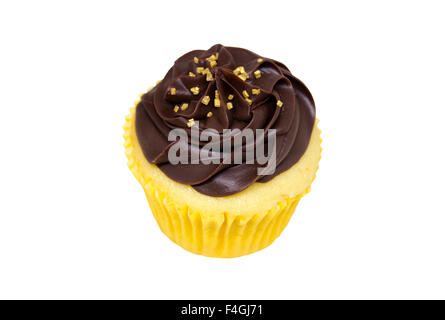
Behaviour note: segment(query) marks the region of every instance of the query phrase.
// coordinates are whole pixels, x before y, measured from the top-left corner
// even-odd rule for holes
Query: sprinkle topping
[[[196,76],[193,72],[189,72],[189,76],[193,77],[197,77]]]
[[[196,57],[193,58],[196,65],[197,64],[199,63],[199,59]]]
[[[238,76],[238,77],[244,81],[245,81],[250,78],[249,77],[245,70],[244,66],[240,66],[233,70],[233,72],[234,74]]]
[[[194,119],[192,118],[188,120],[187,125],[189,128],[192,127],[195,123]]]
[[[206,75],[206,80],[209,81],[213,81],[213,76],[210,70],[208,69],[210,68],[197,67],[196,70],[196,72],[202,74],[202,75]]]
[[[256,95],[260,94],[261,90],[259,89],[252,89],[252,94],[254,95]]]
[[[211,56],[205,59],[210,63],[211,68],[212,67],[213,67],[217,65],[218,53],[216,54],[217,55],[213,54]]]
[[[214,106],[218,108],[221,106],[220,96],[219,95],[219,91],[217,90],[215,90],[215,93]]]
[[[205,59],[210,62],[211,61],[215,61],[219,58],[214,54],[213,54],[209,57]]]
[[[210,97],[208,96],[204,96],[201,101],[204,105],[208,105],[210,101]]]
[[[264,60],[262,58],[258,58],[257,61],[259,63],[263,62]]]
[[[233,106],[232,102],[227,102],[226,106],[227,104],[227,109],[230,110],[234,107]]]
[[[209,118],[213,116],[213,113],[212,112],[208,112],[207,115],[208,119]]]
[[[239,75],[246,72],[245,71],[245,70],[243,66],[241,66],[237,67],[237,68],[233,70],[233,72],[235,75]]]
[[[282,107],[283,106],[283,102],[280,100],[278,100],[276,104],[278,107]]]
[[[245,90],[243,90],[242,93],[243,95],[246,99],[249,98],[249,95],[247,91]]]
[[[256,79],[259,79],[261,76],[261,71],[260,70],[256,70],[254,73]]]
[[[189,90],[195,95],[198,95],[200,91],[200,88],[198,87],[193,87]]]
[[[229,94],[228,99],[229,100],[233,100],[234,96],[233,94]]]
[[[174,109],[173,109],[175,113],[178,112],[179,108],[179,106],[177,105],[175,105]]]
[[[206,74],[206,81],[213,81],[213,76],[211,72],[209,70]],[[208,70],[207,68],[206,70]]]
[[[170,92],[172,96],[173,95],[176,95],[176,88],[171,88]]]
[[[184,111],[188,108],[189,104],[188,106],[188,103],[183,103],[181,107],[181,110]]]

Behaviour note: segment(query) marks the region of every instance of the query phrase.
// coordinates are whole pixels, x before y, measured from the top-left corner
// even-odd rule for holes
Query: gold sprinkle
[[[176,88],[171,88],[171,89],[170,92],[171,90],[171,95],[176,95]]]
[[[253,95],[257,95],[261,93],[259,92],[262,90],[258,89],[252,89],[252,93]]]
[[[194,61],[196,65],[197,64],[199,63],[199,59],[196,57],[194,57]]]
[[[217,90],[215,90],[215,99],[219,99],[220,98],[219,93],[219,91]]]
[[[256,79],[259,79],[261,76],[261,71],[260,70],[256,70],[254,73]]]
[[[216,56],[212,54],[212,55],[205,59],[208,61],[212,61],[216,59]]]
[[[229,100],[233,100],[234,96],[233,94],[229,94],[228,99]]]
[[[206,73],[206,81],[213,81],[213,76],[211,72],[210,71]]]
[[[252,100],[248,98],[245,99],[249,106],[250,105],[252,104]]]
[[[233,106],[232,102],[227,102],[226,106],[227,104],[227,109],[230,110],[234,107]]]
[[[208,119],[209,118],[213,116],[213,113],[212,112],[208,112],[207,115]]]
[[[257,61],[259,63],[263,62],[264,60],[262,58],[258,58]]]
[[[197,70],[196,68],[197,73],[201,73],[202,75],[206,75],[206,80],[208,81],[212,81],[213,79],[213,77],[211,71],[210,72],[209,68],[197,67]]]
[[[181,107],[181,110],[184,111],[188,108],[189,104],[188,106],[188,103],[183,103]]]
[[[240,66],[235,69],[233,71],[234,74],[237,75],[244,73],[245,73],[245,70],[243,66]]]
[[[245,90],[243,90],[242,93],[245,98],[249,98],[249,95],[247,91]]]
[[[238,76],[241,80],[246,81],[249,77],[246,73],[245,74],[241,74]]]
[[[210,62],[211,65],[213,63],[211,62],[216,62],[216,61],[218,58],[219,57],[213,54],[209,57],[205,59]],[[216,63],[215,64],[216,66]]]
[[[193,87],[189,90],[195,95],[198,95],[200,90],[199,87]]]
[[[178,112],[179,108],[178,104],[177,106],[176,104],[173,110],[175,111],[173,112]]]
[[[247,73],[245,72],[245,68],[243,66],[239,66],[233,70],[233,73],[238,76],[238,77],[244,81],[246,81],[249,77]]]
[[[217,65],[217,61],[210,61],[210,66],[213,67]]]
[[[197,77],[196,76],[193,72],[189,72],[189,76],[193,77]]]
[[[201,101],[204,105],[208,105],[208,104],[210,101],[210,97],[208,96],[204,96]]]
[[[192,127],[195,123],[194,119],[192,118],[188,120],[187,125],[189,128]]]
[[[221,104],[220,100],[215,98],[214,101],[214,106],[218,108],[222,105]]]
[[[280,100],[278,100],[276,104],[278,107],[282,107],[283,106],[283,102]]]

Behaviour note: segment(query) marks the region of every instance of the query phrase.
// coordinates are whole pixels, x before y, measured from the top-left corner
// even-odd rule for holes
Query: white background
[[[445,77],[444,6],[440,1],[306,1],[192,1],[1,1],[0,9],[0,298],[181,298],[185,299],[202,298],[294,298],[445,298],[445,260],[444,155]],[[162,78],[177,57],[193,49],[206,49],[216,43],[243,47],[283,62],[309,87],[315,99],[323,138],[323,155],[312,192],[304,198],[283,234],[271,247],[252,255],[234,259],[212,259],[188,253],[168,240],[160,231],[149,209],[142,189],[127,167],[122,138],[124,118],[140,93]]]

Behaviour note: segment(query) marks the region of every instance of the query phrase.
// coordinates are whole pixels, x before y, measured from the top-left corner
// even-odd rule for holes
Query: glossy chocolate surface
[[[170,178],[180,183],[190,185],[199,192],[206,195],[219,197],[236,194],[255,182],[267,182],[296,163],[304,153],[309,143],[315,120],[315,107],[313,99],[309,91],[301,81],[294,77],[284,64],[258,55],[246,49],[216,45],[206,51],[202,50],[191,51],[179,58],[160,83],[153,89],[143,95],[136,109],[136,130],[139,142],[146,158],[151,163],[155,164]],[[259,176],[256,171],[260,164],[203,164],[171,164],[168,160],[168,152],[170,147],[177,142],[168,141],[168,133],[175,128],[184,128],[190,136],[190,120],[199,121],[199,130],[213,129],[222,136],[223,130],[228,129],[276,129],[276,157],[277,165],[275,173],[271,175]],[[190,142],[190,153],[199,152],[204,143],[194,145]],[[215,107],[215,90],[217,90],[220,102],[220,107]],[[210,102],[206,105],[202,100],[204,96],[210,96]],[[199,87],[199,94],[194,93],[189,89]],[[218,155],[221,159],[227,156],[227,152]],[[242,94],[244,90],[249,93],[248,99]],[[252,89],[259,90],[259,94],[252,94]],[[277,106],[278,101],[282,101],[282,107]],[[232,103],[233,108],[228,107],[228,102]],[[186,103],[188,108],[180,109]],[[233,95],[233,99],[229,101],[229,95]]]

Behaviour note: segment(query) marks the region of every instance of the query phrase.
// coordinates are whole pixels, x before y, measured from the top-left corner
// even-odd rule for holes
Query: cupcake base
[[[174,204],[169,203],[168,198],[152,187],[144,188],[152,212],[161,230],[174,242],[185,249],[191,252],[211,257],[219,257],[228,258],[246,255],[260,250],[271,244],[281,233],[288,223],[302,195],[290,198],[277,204],[274,208],[264,213],[253,215],[247,219],[228,213],[224,213],[220,220],[206,219],[206,215],[192,210],[188,207],[177,208]]]
[[[161,230],[174,242],[188,251],[206,256],[213,257],[229,258],[243,256],[260,250],[270,245],[281,233],[287,225],[300,199],[310,190],[310,186],[315,177],[321,152],[320,130],[315,126],[308,148],[302,158],[292,167],[267,183],[255,183],[241,192],[232,196],[217,198],[204,195],[199,193],[191,187],[180,184],[166,177],[158,167],[151,164],[145,159],[139,145],[135,131],[135,108],[132,108],[124,126],[125,149],[128,160],[128,166],[143,187],[152,212]]]

